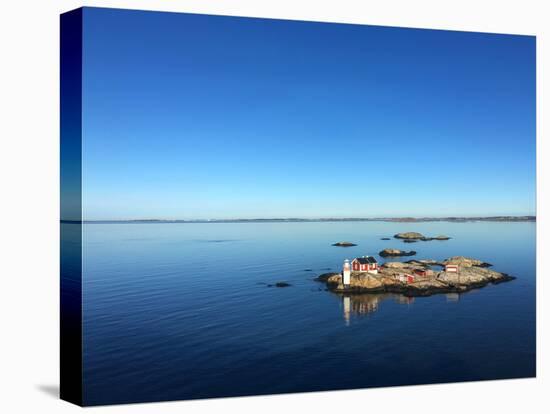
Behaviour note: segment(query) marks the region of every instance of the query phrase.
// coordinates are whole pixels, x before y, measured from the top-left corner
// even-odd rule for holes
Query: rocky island
[[[416,251],[404,251],[397,249],[388,248],[379,252],[380,257],[392,257],[411,256],[416,255]]]
[[[491,265],[480,260],[461,256],[454,256],[440,262],[432,259],[412,260],[405,262],[387,262],[380,266],[376,273],[351,271],[349,284],[344,286],[341,273],[326,273],[319,276],[317,280],[326,283],[328,289],[335,292],[362,293],[398,293],[407,296],[428,296],[439,293],[461,293],[475,288],[479,288],[491,284],[495,284],[516,279],[508,274],[488,269]]]
[[[423,235],[423,234],[416,232],[407,232],[403,233],[399,233],[394,235],[394,238],[398,239],[402,239],[405,242],[412,242],[420,240],[421,241],[427,241],[438,240],[442,241],[451,239],[449,238],[451,237],[444,235],[440,235],[433,237],[428,237]]]

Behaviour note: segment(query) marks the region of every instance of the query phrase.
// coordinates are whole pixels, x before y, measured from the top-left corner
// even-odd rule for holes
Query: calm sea
[[[535,376],[535,223],[454,223],[315,222],[310,223],[86,224],[83,230],[84,403],[99,404],[294,392],[524,377]],[[418,251],[417,258],[443,259],[455,255],[471,256],[492,263],[495,269],[516,276],[516,280],[457,295],[438,295],[410,300],[398,295],[368,295],[345,297],[326,291],[324,285],[312,280],[322,272],[339,271],[344,259],[368,254],[375,255],[386,246]],[[447,234],[452,240],[406,244],[397,240],[383,241],[379,239],[404,231],[418,231],[429,236]],[[331,243],[344,240],[359,244],[351,248],[331,247]],[[267,287],[280,280],[293,285],[285,288]]]

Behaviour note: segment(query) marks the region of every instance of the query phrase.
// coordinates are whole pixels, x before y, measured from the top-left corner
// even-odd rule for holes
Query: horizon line
[[[423,216],[419,217],[405,216],[381,217],[322,217],[318,218],[296,217],[268,217],[246,218],[230,218],[174,219],[146,218],[140,219],[88,219],[82,220],[60,219],[61,223],[137,223],[209,223],[232,222],[306,222],[365,221],[392,221],[407,222],[430,221],[536,221],[536,214],[530,215],[492,215],[478,216],[474,215],[468,216]]]

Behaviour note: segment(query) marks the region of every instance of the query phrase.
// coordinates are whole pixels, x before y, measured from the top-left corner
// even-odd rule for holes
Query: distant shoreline
[[[482,216],[478,217],[431,217],[415,218],[407,217],[385,218],[321,218],[317,219],[299,218],[269,218],[247,219],[222,219],[180,220],[146,219],[124,220],[85,220],[81,221],[75,220],[61,220],[61,223],[107,224],[126,224],[167,223],[165,224],[175,223],[271,223],[334,222],[384,222],[407,223],[436,222],[452,222],[456,223],[469,222],[536,222],[536,216]]]

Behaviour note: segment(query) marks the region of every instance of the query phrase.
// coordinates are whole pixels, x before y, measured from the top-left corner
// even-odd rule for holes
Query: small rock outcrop
[[[328,272],[330,273],[324,273],[315,278],[314,280],[322,282],[327,282],[331,277],[336,276],[340,276],[340,273],[332,272]]]
[[[433,259],[423,259],[415,260],[417,259],[414,259],[407,261],[406,264],[424,266],[430,266],[435,265],[444,266],[441,264],[437,261]]]
[[[420,233],[416,232],[406,232],[404,233],[399,233],[394,235],[394,238],[401,239],[414,240],[412,239],[418,240],[423,239],[426,237]]]
[[[490,267],[491,264],[481,261],[480,260],[462,256],[453,256],[453,257],[446,259],[441,263],[444,265],[450,264],[454,265],[458,265],[464,268],[469,267],[475,266],[482,267]]]
[[[382,257],[392,257],[411,256],[416,255],[416,251],[404,251],[397,249],[392,249],[388,248],[383,250],[378,253]]]
[[[357,245],[351,242],[343,241],[344,242],[339,242],[332,244],[332,246],[343,247],[348,247],[357,246]]]
[[[497,283],[503,280],[502,274],[489,269],[476,266],[464,267],[458,273],[448,272],[441,272],[438,279],[442,282],[456,286],[466,285],[471,287],[482,286],[488,283],[488,282]]]
[[[387,262],[382,265],[382,266],[386,268],[395,268],[400,269],[408,267],[408,265],[407,263],[399,262]]]
[[[420,233],[416,232],[406,232],[404,233],[399,233],[394,235],[394,238],[401,239],[405,242],[427,241],[438,240],[442,241],[451,239],[450,237],[445,235],[440,235],[433,237],[427,237]]]

